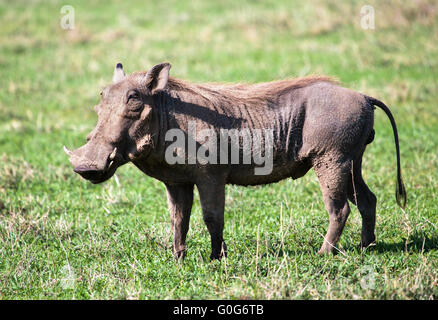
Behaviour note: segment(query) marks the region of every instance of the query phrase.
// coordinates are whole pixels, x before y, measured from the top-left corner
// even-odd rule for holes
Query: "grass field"
[[[438,299],[438,108],[438,3],[434,0],[345,1],[233,1],[84,1],[0,1],[0,299],[245,299]],[[196,193],[188,239],[188,255],[183,263],[174,262],[171,252],[171,231],[164,185],[128,165],[118,169],[116,177],[101,185],[93,185],[74,174],[62,147],[78,148],[95,125],[97,118],[92,108],[98,100],[101,87],[111,81],[113,66],[120,61],[128,72],[145,70],[158,62],[171,61],[173,76],[193,81],[256,82],[312,74],[326,74],[338,78],[345,86],[379,98],[391,108],[399,127],[403,172],[408,194],[408,206],[404,212],[397,207],[394,195],[396,167],[392,129],[384,113],[376,109],[376,138],[367,150],[364,160],[364,177],[378,198],[377,247],[364,251],[359,250],[361,218],[354,206],[339,245],[343,253],[332,256],[316,255],[329,222],[313,170],[300,180],[289,179],[273,185],[247,188],[227,186],[224,236],[228,244],[229,258],[209,263],[210,243]],[[360,9],[364,5],[373,5],[375,12],[375,30],[362,29]],[[61,29],[61,6],[69,4],[75,8],[74,30]]]

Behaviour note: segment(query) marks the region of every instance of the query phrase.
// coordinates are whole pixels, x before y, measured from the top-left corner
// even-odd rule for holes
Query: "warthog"
[[[136,72],[126,76],[120,63],[115,68],[113,82],[102,91],[100,103],[94,107],[98,115],[97,125],[87,137],[87,143],[73,152],[65,148],[76,173],[93,183],[100,183],[110,178],[119,166],[131,162],[146,174],[163,182],[166,187],[172,227],[174,232],[173,253],[176,258],[184,258],[186,249],[186,240],[193,199],[194,185],[198,189],[204,220],[211,237],[211,259],[219,259],[227,253],[223,236],[225,196],[225,184],[249,186],[273,183],[289,177],[296,179],[302,177],[313,167],[319,180],[325,206],[329,214],[329,226],[319,253],[333,253],[350,212],[349,201],[356,205],[362,217],[361,247],[367,247],[375,242],[376,198],[364,181],[361,172],[362,158],[366,147],[373,139],[374,105],[383,109],[391,123],[395,139],[397,164],[396,201],[403,208],[406,203],[406,194],[401,175],[399,145],[396,125],[390,110],[381,101],[342,87],[328,77],[310,77],[255,84],[195,84],[169,77],[170,63],[158,64],[146,72]],[[247,150],[254,151],[256,141],[271,142],[260,146],[258,150],[273,166],[262,175],[254,170],[261,166],[252,159],[242,162],[247,142],[255,142]],[[192,143],[198,150],[206,145],[206,139],[211,140],[209,146],[219,147],[222,158],[209,149],[203,153],[209,161],[193,161],[193,154],[180,150]],[[228,138],[219,142],[211,137],[223,135],[224,130],[237,131],[237,139]],[[208,129],[208,138],[190,135],[190,122],[197,131]],[[176,148],[174,139],[179,131],[185,139],[181,148]],[[173,130],[175,134],[169,139],[168,133]],[[238,151],[234,159],[231,150]]]

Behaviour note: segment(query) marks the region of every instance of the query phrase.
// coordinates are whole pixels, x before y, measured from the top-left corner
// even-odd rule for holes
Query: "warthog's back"
[[[169,79],[169,98],[165,101],[170,128],[179,128],[186,132],[190,131],[190,122],[194,123],[197,132],[207,129],[214,131],[219,138],[224,130],[236,130],[242,136],[237,140],[228,140],[228,149],[232,149],[238,140],[239,161],[233,161],[231,151],[223,160],[218,153],[216,162],[209,164],[223,171],[228,183],[243,185],[264,184],[278,181],[288,177],[299,178],[311,168],[314,155],[324,153],[348,153],[360,143],[372,129],[373,108],[367,104],[362,94],[340,87],[327,77],[309,77],[306,78],[254,84],[193,84],[174,79]],[[267,147],[272,148],[272,170],[261,174],[255,174],[254,168],[258,166],[252,159],[250,163],[244,161],[243,157],[245,146],[242,132],[249,132],[251,143],[250,152],[257,151],[266,156],[268,152]],[[272,134],[272,143],[268,146],[267,141]],[[204,141],[198,138],[197,142],[200,146]]]

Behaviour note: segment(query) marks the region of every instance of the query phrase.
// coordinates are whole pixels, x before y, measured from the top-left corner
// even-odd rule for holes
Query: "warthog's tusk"
[[[69,156],[72,156],[73,154],[72,150],[71,152],[64,144],[63,150],[64,148],[64,152]]]
[[[109,159],[110,161],[114,160],[115,157],[117,152],[117,148],[118,147],[114,148],[113,152],[110,154]]]

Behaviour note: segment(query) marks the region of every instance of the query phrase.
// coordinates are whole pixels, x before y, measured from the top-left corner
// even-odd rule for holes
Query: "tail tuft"
[[[399,206],[403,209],[406,207],[407,200],[407,196],[404,184],[401,178],[400,179],[396,185],[396,201]]]

